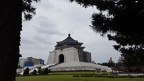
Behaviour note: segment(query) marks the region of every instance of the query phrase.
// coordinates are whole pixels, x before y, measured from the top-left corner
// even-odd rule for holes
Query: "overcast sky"
[[[88,26],[91,25],[91,16],[94,12],[96,13],[99,11],[94,7],[84,8],[74,2],[75,3],[70,3],[69,0],[41,0],[41,2],[35,4],[36,10],[36,14],[31,21],[24,21],[23,24],[23,29],[21,32],[21,39],[20,54],[21,52],[23,58],[31,57],[44,59],[46,64],[48,58],[49,52],[54,50],[54,46],[56,45],[56,42],[64,40],[67,36],[69,34],[71,34],[71,37],[76,40],[83,43],[83,46],[86,48],[83,50],[90,52],[91,52],[92,57],[93,58],[91,59],[97,63],[107,62],[112,56],[113,61],[116,62],[120,56],[120,53],[113,49],[112,45],[113,45],[116,43],[112,41],[108,41],[107,37],[101,37],[100,34],[96,33]]]

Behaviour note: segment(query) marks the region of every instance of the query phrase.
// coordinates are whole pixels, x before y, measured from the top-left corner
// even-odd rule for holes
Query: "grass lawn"
[[[44,76],[24,76],[16,77],[16,81],[144,81],[144,78],[105,78],[91,77],[74,77],[71,75],[48,75]]]
[[[79,72],[74,72],[76,71],[72,72],[52,72],[48,74],[50,74],[54,75],[52,74],[57,75],[66,75],[64,74],[68,75],[81,74],[95,74],[95,72],[93,71],[87,71],[83,72],[85,71]]]

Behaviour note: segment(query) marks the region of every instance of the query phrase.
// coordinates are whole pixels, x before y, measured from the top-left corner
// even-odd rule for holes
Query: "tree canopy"
[[[113,32],[117,34],[121,34],[126,36],[139,37],[143,37],[144,35],[144,33],[142,29],[144,17],[144,1],[142,0],[69,0],[71,1],[75,1],[79,4],[84,6],[85,7],[94,6],[101,12],[99,13],[93,13],[92,18],[92,23],[91,27],[97,32],[104,34],[109,32]],[[106,15],[103,13],[107,12],[107,14]]]
[[[33,15],[37,14],[36,13],[35,11],[36,9],[33,5],[32,7],[32,3],[41,1],[39,0],[23,0],[22,5],[22,11],[24,15],[25,20],[31,20]]]
[[[140,56],[144,56],[138,54],[144,54],[144,34],[143,29],[144,23],[143,25],[144,19],[144,1],[142,0],[69,0],[72,2],[74,1],[79,4],[86,8],[94,6],[95,7],[101,12],[97,13],[93,13],[92,15],[92,19],[90,27],[96,32],[101,34],[102,36],[106,34],[110,41],[111,40],[115,41],[117,44],[118,45],[114,45],[114,48],[122,53],[123,58],[124,56],[125,62],[126,62],[131,59],[126,57],[134,56],[138,58],[136,59],[140,61],[138,62],[142,62]]]

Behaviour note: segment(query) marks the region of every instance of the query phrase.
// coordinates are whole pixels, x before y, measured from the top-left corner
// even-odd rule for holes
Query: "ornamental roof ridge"
[[[70,34],[67,35],[69,36],[65,39],[61,41],[57,42],[56,48],[57,46],[59,46],[57,47],[62,46],[66,44],[67,45],[78,46],[76,45],[80,46],[84,43],[78,42],[78,41],[73,39]]]
[[[60,42],[79,42],[75,40],[71,37],[71,34],[68,34],[68,37],[62,41]]]

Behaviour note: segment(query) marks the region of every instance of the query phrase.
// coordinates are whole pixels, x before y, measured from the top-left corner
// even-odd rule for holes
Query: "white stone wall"
[[[49,52],[48,61],[47,59],[47,64],[53,64],[54,62],[54,57],[55,51],[51,51],[53,52]]]
[[[64,55],[64,62],[68,62],[79,61],[78,54],[78,52],[76,48],[72,47],[68,48],[65,48],[61,50],[62,49],[55,50],[49,53],[48,62],[46,63],[51,64],[55,64],[59,63],[59,55],[62,54]]]
[[[65,62],[70,62],[79,61],[77,49],[73,47],[69,47],[71,48],[67,48],[63,51],[65,51],[64,56],[66,57],[65,61],[66,60]]]

